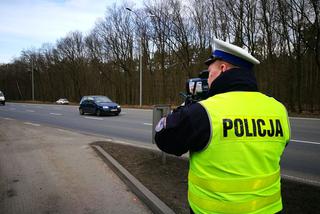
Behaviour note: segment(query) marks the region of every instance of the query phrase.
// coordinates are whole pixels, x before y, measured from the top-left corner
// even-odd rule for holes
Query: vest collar
[[[258,91],[256,79],[252,70],[249,70],[241,68],[233,68],[225,72],[224,72],[213,81],[207,95],[208,98],[217,94],[234,91]]]

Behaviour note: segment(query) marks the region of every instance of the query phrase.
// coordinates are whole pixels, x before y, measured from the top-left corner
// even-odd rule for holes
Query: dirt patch
[[[162,157],[161,152],[143,148],[109,142],[95,142],[94,145],[99,145],[114,158],[134,176],[152,192],[177,213],[185,214],[190,212],[187,200],[187,186],[188,160],[173,156],[167,156],[166,164],[162,164]],[[282,179],[282,194],[284,206],[284,213],[314,213],[320,210],[320,187],[304,184]]]

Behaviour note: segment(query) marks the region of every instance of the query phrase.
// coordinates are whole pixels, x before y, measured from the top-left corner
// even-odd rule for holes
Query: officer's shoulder
[[[206,115],[206,111],[204,107],[199,103],[194,103],[192,104],[188,106],[187,105],[187,110],[188,114],[193,116],[195,115],[199,115],[200,117],[200,115],[205,113]]]
[[[261,93],[270,99],[271,100],[276,101],[274,102],[279,103],[277,104],[285,109],[286,109],[286,107],[282,102],[282,101],[275,97],[265,94]]]
[[[272,100],[274,100],[280,103],[282,102],[277,98],[267,94],[259,92],[262,94]]]
[[[170,118],[179,118],[180,121],[183,118],[188,120],[188,118],[191,119],[191,118],[193,119],[196,117],[202,117],[207,115],[205,108],[199,103],[193,103],[185,106],[181,106],[173,110],[172,114],[169,115]]]

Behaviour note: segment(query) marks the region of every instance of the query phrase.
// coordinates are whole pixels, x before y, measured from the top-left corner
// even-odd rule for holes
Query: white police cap
[[[260,61],[258,60],[250,54],[244,49],[226,42],[222,41],[218,39],[214,39],[214,46],[212,54],[209,59],[205,61],[205,64],[209,66],[212,63],[217,60],[222,60],[230,63],[237,66],[246,68],[250,69],[254,66],[252,65],[260,64]]]

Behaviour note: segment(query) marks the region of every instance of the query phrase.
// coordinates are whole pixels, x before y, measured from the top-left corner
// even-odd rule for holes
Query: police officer
[[[188,180],[188,199],[191,209],[191,213],[276,213],[282,210],[280,182],[280,158],[286,145],[289,141],[290,135],[290,130],[286,108],[281,103],[270,97],[258,92],[256,79],[252,70],[253,66],[260,63],[257,59],[241,48],[215,38],[213,52],[209,59],[205,62],[209,71],[208,83],[210,87],[207,99],[190,105],[179,107],[166,117],[161,119],[156,128],[155,140],[158,147],[165,152],[179,156],[190,151],[190,160]]]

